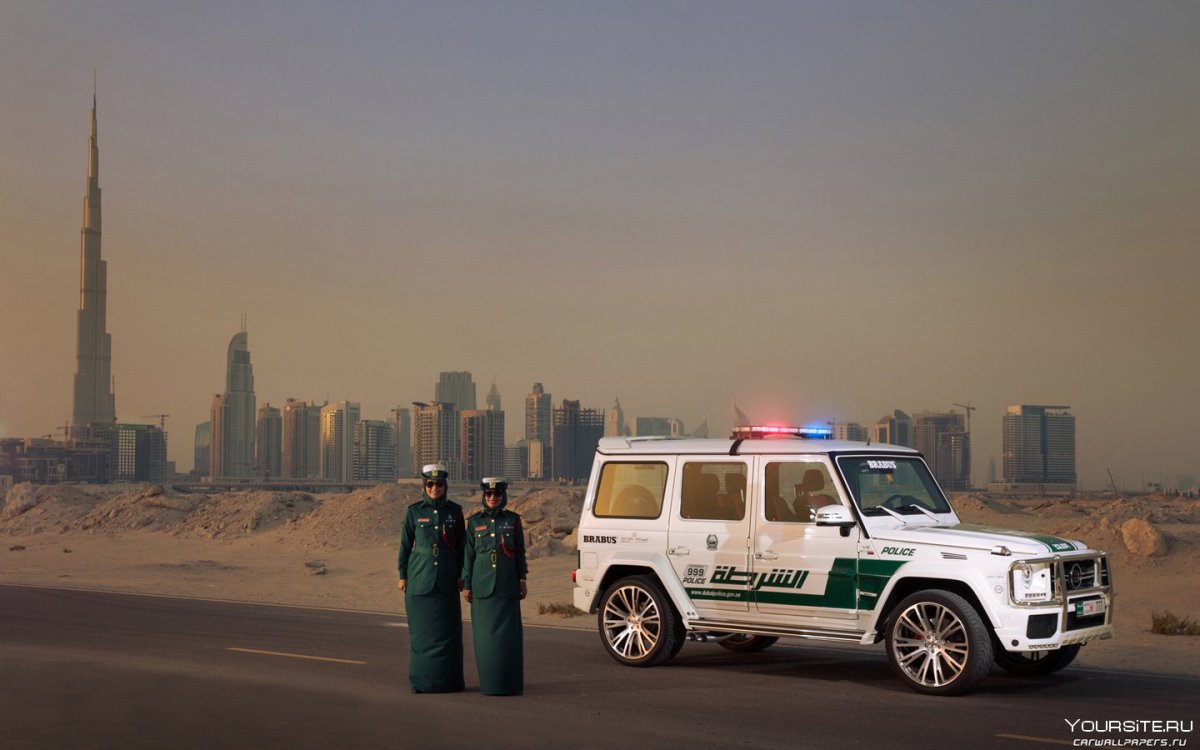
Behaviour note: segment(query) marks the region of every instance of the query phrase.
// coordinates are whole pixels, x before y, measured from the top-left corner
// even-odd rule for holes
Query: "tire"
[[[898,677],[916,692],[933,695],[956,695],[968,691],[989,674],[993,659],[993,649],[989,630],[972,605],[960,595],[944,590],[933,589],[914,593],[903,600],[888,619],[886,639],[888,659]]]
[[[678,652],[684,641],[685,633],[682,622],[669,599],[656,580],[649,576],[631,576],[617,581],[608,588],[601,599],[598,611],[598,628],[605,650],[622,665],[641,667],[655,666],[667,662]]]
[[[1074,661],[1081,648],[1080,644],[1064,646],[1055,650],[1028,652],[1009,652],[1001,648],[995,649],[995,663],[1010,674],[1027,677],[1036,677],[1048,675],[1063,669]]]
[[[778,637],[746,634],[734,634],[718,640],[719,645],[730,651],[740,653],[750,653],[763,651],[778,641]]]

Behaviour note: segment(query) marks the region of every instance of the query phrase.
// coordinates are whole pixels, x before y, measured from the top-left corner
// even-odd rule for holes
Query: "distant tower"
[[[255,429],[256,405],[247,331],[242,330],[231,339],[227,352],[226,391],[214,397],[210,414],[211,427],[210,464],[211,475],[215,478],[251,478],[255,476]]]
[[[504,411],[490,408],[485,410],[470,410],[459,412],[460,461],[464,478],[473,480],[502,474],[505,470],[504,461]]]
[[[625,422],[624,413],[619,401],[619,398],[615,398],[614,405],[607,411],[604,434],[605,437],[623,437],[628,436],[629,432],[628,428]]]
[[[476,388],[470,372],[466,371],[458,371],[454,372],[441,372],[435,390],[435,401],[443,403],[452,404],[456,411],[463,411],[476,409]]]
[[[486,397],[486,404],[488,409],[492,409],[498,411],[502,411],[501,396],[496,384],[493,382]]]
[[[598,441],[604,435],[605,413],[603,409],[582,408],[578,400],[564,400],[561,407],[553,410],[552,478],[575,483],[587,478]]]
[[[318,405],[314,402],[288,398],[285,403],[282,414],[282,447],[281,476],[288,478],[311,478],[320,476],[320,411],[323,405]]]
[[[1069,405],[1010,405],[1002,419],[1002,459],[1003,481],[1007,484],[1052,491],[1073,491],[1077,483],[1075,445],[1075,417],[1069,413]]]
[[[353,480],[360,481],[393,482],[396,478],[396,428],[393,423],[381,420],[360,420],[353,427]]]
[[[396,436],[396,456],[395,465],[397,478],[411,478],[414,474],[412,459],[412,423],[409,409],[398,406],[392,410]]]
[[[542,479],[550,477],[550,456],[552,413],[552,395],[545,392],[542,382],[535,382],[525,400],[525,427],[524,436],[529,454],[526,462],[529,479]]]
[[[361,407],[357,402],[341,401],[323,407],[320,411],[321,471],[322,478],[345,482],[353,480],[353,439],[355,425],[360,421]]]
[[[462,479],[459,443],[459,428],[458,413],[453,404],[438,402],[413,402],[412,423],[412,450],[414,471],[427,464],[438,462],[445,463],[452,479]]]
[[[282,475],[282,415],[280,409],[266,403],[257,411],[256,438],[256,456],[258,477],[262,479],[279,479]]]
[[[73,423],[77,435],[83,426],[91,424],[105,425],[116,423],[115,398],[111,385],[111,336],[106,330],[106,298],[107,276],[106,261],[101,259],[101,192],[98,181],[98,148],[96,96],[94,89],[86,189],[83,205],[83,222],[81,234],[81,262],[80,305],[77,314],[77,368],[74,376]]]

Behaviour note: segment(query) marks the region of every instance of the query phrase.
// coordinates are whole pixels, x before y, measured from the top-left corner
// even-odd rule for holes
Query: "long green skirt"
[[[520,600],[495,595],[484,598],[474,598],[471,607],[475,660],[479,677],[481,693],[487,695],[515,695],[523,693],[523,637],[520,610]]]
[[[436,590],[427,595],[414,595],[406,591],[405,602],[409,634],[409,680],[412,691],[420,693],[458,692],[464,690],[462,624],[461,605],[457,594],[441,592]]]

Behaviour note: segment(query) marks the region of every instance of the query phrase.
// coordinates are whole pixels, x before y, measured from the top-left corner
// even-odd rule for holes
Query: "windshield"
[[[921,509],[934,513],[948,513],[951,509],[924,462],[915,457],[884,456],[872,457],[838,457],[837,462],[845,478],[849,491],[864,516],[887,515],[886,509],[902,514],[922,514]]]

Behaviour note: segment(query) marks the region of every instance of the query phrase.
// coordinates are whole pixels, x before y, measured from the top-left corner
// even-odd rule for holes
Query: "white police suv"
[[[1087,640],[1112,637],[1113,590],[1107,556],[1075,540],[961,523],[918,452],[907,448],[828,440],[828,429],[744,428],[728,439],[604,438],[598,446],[578,530],[579,559],[573,603],[582,610],[597,613],[601,642],[614,659],[629,666],[656,666],[674,657],[686,639],[712,640],[733,651],[758,651],[785,637],[872,644],[883,641],[894,672],[917,692],[948,695],[965,692],[987,675],[993,663],[1020,675],[1045,675],[1067,666]]]

